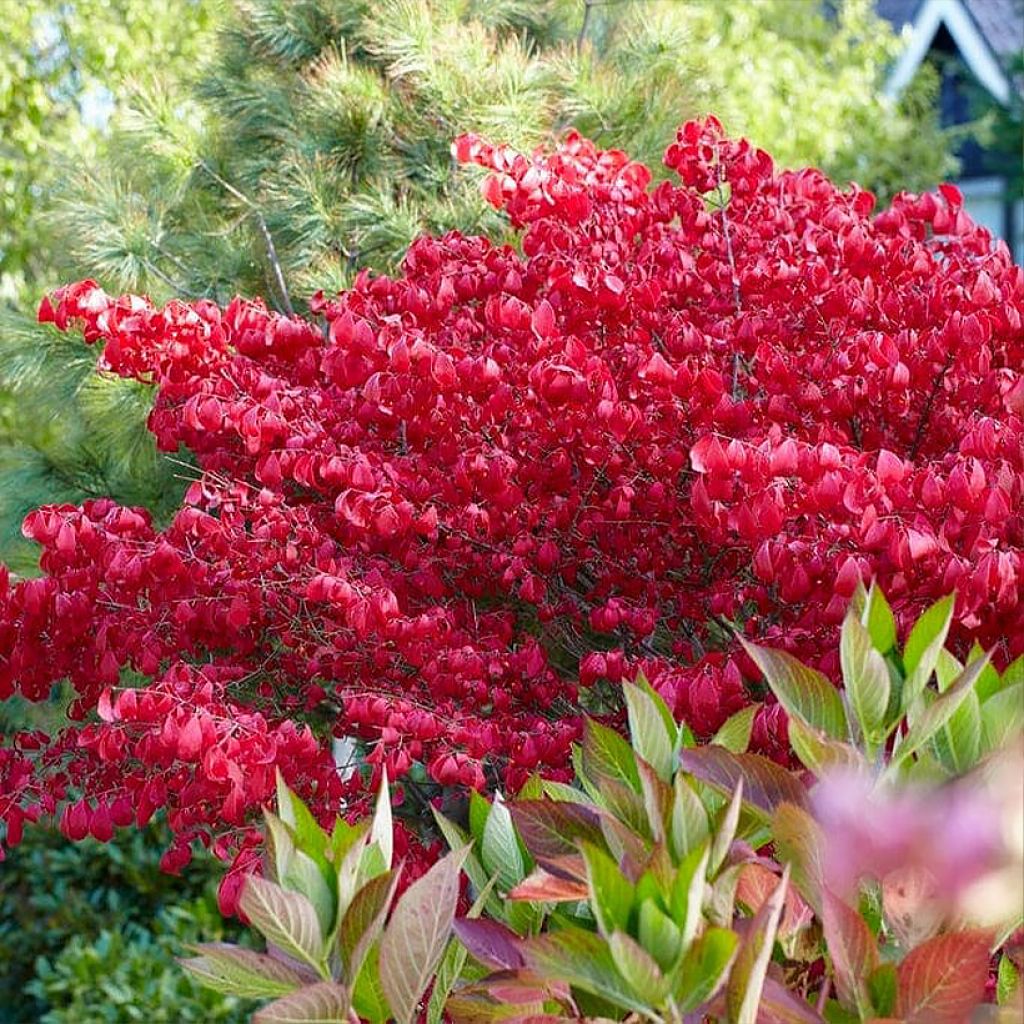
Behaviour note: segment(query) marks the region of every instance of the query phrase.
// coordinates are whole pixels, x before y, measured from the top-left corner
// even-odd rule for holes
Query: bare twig
[[[930,418],[933,404],[942,386],[944,379],[952,364],[954,356],[952,348],[947,355],[942,369],[935,379],[926,400],[917,424],[908,457],[911,461],[915,460]]]
[[[248,208],[256,222],[265,243],[268,259],[276,281],[284,311],[290,316],[294,316],[295,312],[289,294],[282,267],[277,254],[273,239],[260,209],[252,200],[220,175],[204,160],[200,160],[198,165],[219,184]]]
[[[591,12],[593,5],[593,0],[584,0],[584,13],[578,35],[576,41],[576,47],[577,53],[582,49],[589,23]]]
[[[721,215],[727,258],[730,270],[731,282],[734,306],[738,316],[742,311],[739,283],[731,237],[725,199],[722,188],[724,182],[722,166],[718,165],[718,180],[716,189],[719,211]],[[740,352],[736,351],[733,357],[731,392],[733,400],[738,399],[739,375],[741,360]]]

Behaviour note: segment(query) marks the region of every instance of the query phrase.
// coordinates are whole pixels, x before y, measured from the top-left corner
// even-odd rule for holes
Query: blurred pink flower
[[[880,784],[864,773],[844,772],[825,777],[812,793],[812,801],[825,837],[824,871],[826,884],[842,898],[850,898],[863,878],[912,880],[922,897],[938,894],[945,906],[954,907],[963,893],[977,881],[1005,864],[1007,855],[1001,803],[987,788],[966,782],[935,788],[905,785],[898,789]]]

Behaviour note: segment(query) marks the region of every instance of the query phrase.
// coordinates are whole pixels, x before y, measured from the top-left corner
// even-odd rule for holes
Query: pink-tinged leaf
[[[643,1012],[649,1009],[646,1003],[635,995],[616,967],[615,959],[607,942],[596,934],[574,927],[568,927],[524,940],[521,948],[528,969],[541,978],[561,981],[612,1001],[623,1008]]]
[[[832,962],[837,994],[845,1007],[863,1012],[871,1006],[866,981],[879,964],[877,942],[859,913],[826,888],[823,894],[823,925],[825,941]]]
[[[583,804],[545,800],[532,801],[518,801],[509,805],[509,810],[521,839],[533,857],[538,860],[576,853],[576,840],[585,839],[598,845],[602,843],[599,814],[596,810]]]
[[[789,991],[782,983],[769,976],[765,980],[757,1013],[756,1024],[825,1024],[824,1018],[805,1001]]]
[[[276,1000],[255,1013],[251,1024],[337,1024],[348,1020],[349,998],[345,989],[338,984],[322,982],[304,988]]]
[[[179,960],[180,964],[203,984],[222,993],[245,998],[269,998],[284,995],[309,982],[309,977],[269,956],[252,950],[224,943],[205,943],[195,947],[200,956]]]
[[[789,716],[825,733],[831,739],[846,740],[848,732],[846,716],[841,697],[833,685],[824,675],[804,665],[790,654],[758,645],[741,638],[743,647],[760,669],[772,691]]]
[[[527,989],[502,992],[489,984],[478,984],[457,989],[445,1004],[445,1016],[455,1024],[493,1024],[498,1021],[514,1024],[543,1013],[549,995],[546,990]]]
[[[586,863],[581,853],[577,852],[571,854],[541,859],[538,864],[545,872],[558,878],[570,881],[585,881],[587,877]]]
[[[388,910],[399,882],[399,872],[389,871],[372,879],[357,891],[344,915],[338,932],[342,963],[342,980],[349,985],[353,984],[369,950],[382,931]]]
[[[761,863],[751,862],[743,865],[740,871],[734,899],[748,908],[751,914],[756,914],[775,890],[779,883],[779,875]],[[784,912],[779,927],[779,938],[788,937],[811,922],[813,912],[793,885],[786,893]]]
[[[725,996],[728,1018],[732,1024],[756,1024],[757,1013],[789,883],[789,870],[787,865],[780,883],[752,920],[742,942],[726,988]]]
[[[577,901],[588,897],[589,889],[585,880],[566,878],[554,875],[539,867],[507,894],[507,899],[519,901],[554,902]]]
[[[824,882],[824,837],[818,823],[806,810],[790,803],[781,803],[772,816],[772,827],[778,859],[790,865],[793,880],[802,895],[820,917],[823,911],[822,893]]]
[[[504,925],[498,922],[481,918],[472,919],[462,918],[455,920],[453,928],[457,937],[471,955],[486,966],[501,970],[515,970],[523,966],[525,962],[519,950],[519,937]]]
[[[325,951],[324,940],[315,908],[307,898],[298,893],[285,890],[274,883],[251,874],[245,879],[239,903],[240,908],[267,940],[291,957],[308,964],[323,976]]]
[[[743,782],[743,798],[745,803],[769,815],[784,801],[800,807],[806,807],[808,803],[807,791],[794,775],[766,757],[752,753],[734,754],[722,748],[706,746],[681,750],[679,757],[683,770],[726,794],[732,795],[741,778]]]
[[[398,903],[380,942],[379,968],[381,985],[398,1024],[407,1024],[415,1018],[419,1002],[431,979],[443,953],[450,934],[458,896],[461,865],[468,852],[468,846],[460,850],[451,852],[411,885]]]
[[[911,951],[898,967],[897,1013],[909,1024],[961,1024],[975,1007],[984,1001],[989,970],[991,934],[983,929],[944,934],[933,938]]]

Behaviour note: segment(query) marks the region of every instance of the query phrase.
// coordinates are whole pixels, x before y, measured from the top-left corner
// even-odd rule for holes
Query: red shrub
[[[158,385],[150,426],[163,449],[191,448],[203,472],[169,528],[156,533],[145,513],[104,502],[39,510],[24,528],[42,546],[45,577],[0,588],[0,692],[40,699],[64,676],[76,689],[75,726],[56,739],[18,738],[0,761],[0,813],[16,824],[22,807],[51,809],[71,784],[85,796],[63,812],[66,832],[101,836],[164,805],[183,843],[210,828],[238,841],[250,812],[271,795],[274,768],[326,810],[361,781],[339,782],[329,751],[306,723],[365,739],[394,777],[420,761],[438,784],[518,783],[537,767],[564,776],[583,686],[598,702],[641,665],[698,734],[707,735],[750,698],[751,671],[730,642],[731,622],[832,671],[834,629],[858,578],[879,577],[901,621],[956,587],[960,622],[1007,655],[1024,647],[1024,272],[963,211],[957,189],[902,197],[872,218],[873,196],[855,187],[844,193],[814,170],[776,173],[767,154],[723,136],[715,120],[686,124],[665,157],[683,181],[649,190],[649,170],[572,135],[553,155],[524,156],[465,137],[456,144],[458,158],[491,168],[485,194],[524,229],[521,253],[455,234],[415,242],[397,279],[362,275],[348,294],[313,300],[328,329],[269,313],[257,302],[170,304],[160,311],[140,297],[109,298],[91,281],[58,290],[39,316],[104,344],[102,366]],[[760,749],[784,751],[784,717],[768,708],[754,729]]]

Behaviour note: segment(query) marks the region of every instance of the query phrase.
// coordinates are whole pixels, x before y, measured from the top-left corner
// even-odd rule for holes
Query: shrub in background
[[[209,861],[198,861],[179,877],[162,871],[158,860],[167,841],[166,829],[154,825],[144,830],[123,832],[104,844],[93,840],[71,846],[57,830],[33,829],[0,866],[0,963],[0,1022],[20,1024],[27,1020],[68,1021],[137,1019],[122,1016],[136,1011],[140,1020],[230,1019],[231,1004],[198,995],[196,986],[183,982],[172,961],[182,942],[238,935],[238,925],[218,918]]]
[[[641,671],[697,735],[709,736],[763,685],[731,633],[783,643],[835,680],[839,661],[829,639],[860,579],[873,576],[886,588],[898,626],[956,586],[955,650],[973,629],[1002,666],[1024,643],[1024,435],[1022,359],[1024,271],[963,213],[957,191],[901,196],[876,216],[863,190],[839,191],[817,172],[777,172],[766,153],[725,137],[714,119],[685,125],[665,157],[682,181],[650,190],[648,169],[572,136],[554,154],[528,157],[466,137],[456,153],[493,169],[485,193],[523,230],[522,253],[458,235],[416,241],[398,278],[361,276],[352,291],[316,302],[323,324],[277,316],[255,303],[174,302],[159,310],[140,297],[111,298],[89,281],[58,291],[39,311],[61,331],[79,324],[113,372],[158,384],[150,426],[162,449],[191,448],[202,472],[166,530],[156,531],[146,513],[105,501],[40,509],[24,528],[42,546],[45,577],[0,587],[0,691],[38,700],[66,676],[76,691],[66,732],[15,736],[0,756],[0,813],[15,837],[24,819],[59,810],[67,835],[105,837],[165,806],[177,839],[169,863],[184,863],[194,837],[227,832],[214,852],[251,860],[249,815],[271,796],[275,770],[328,817],[344,793],[367,800],[361,774],[338,779],[328,738],[355,734],[414,802],[451,787],[519,786],[538,767],[565,780],[582,708],[616,715],[619,682]],[[786,757],[785,714],[774,704],[753,717],[753,749]],[[83,793],[59,809],[71,784]]]
[[[173,1024],[240,1024],[250,1018],[252,1003],[208,990],[181,972],[174,958],[186,943],[218,940],[228,931],[212,897],[191,902],[182,901],[161,909],[147,924],[123,923],[124,918],[110,920],[98,936],[86,937],[74,929],[58,955],[40,960],[20,999],[12,1005],[25,1010],[28,998],[35,998],[39,1014],[28,1018],[18,1011],[11,1021],[35,1020],[42,1024],[127,1024],[134,1021]]]

